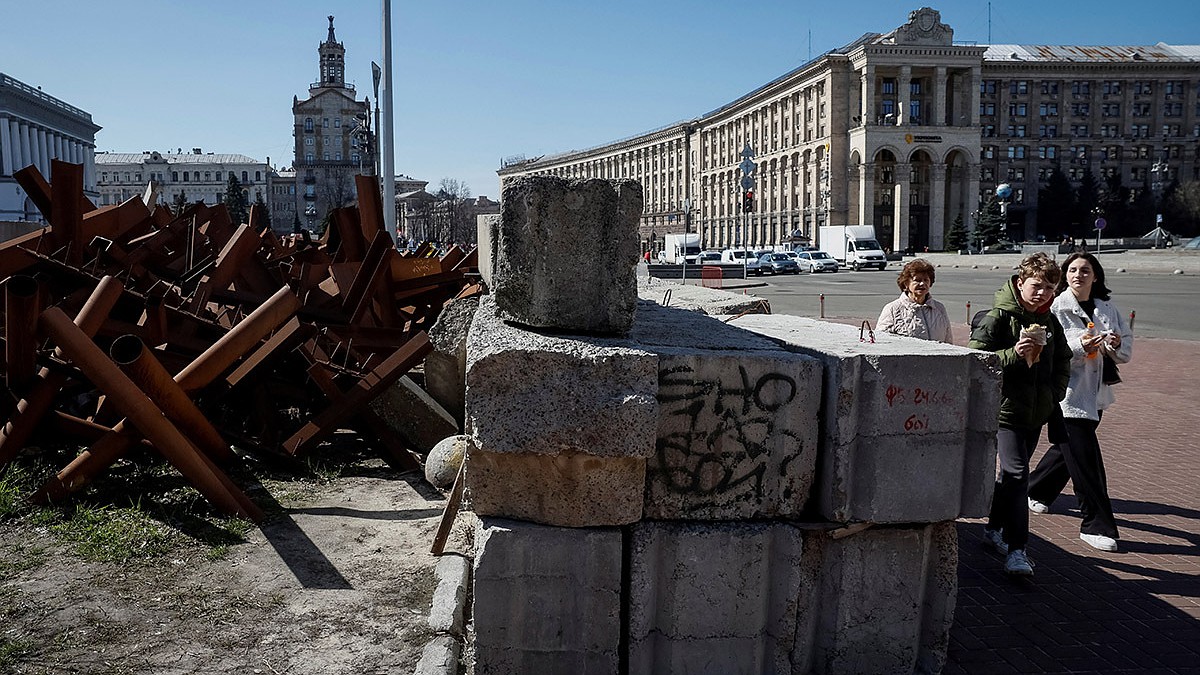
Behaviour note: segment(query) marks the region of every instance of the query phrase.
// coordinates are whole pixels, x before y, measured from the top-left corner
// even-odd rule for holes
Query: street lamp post
[[[1156,216],[1155,221],[1156,228],[1161,227],[1163,222],[1162,209],[1162,194],[1165,180],[1169,172],[1169,168],[1165,159],[1165,151],[1159,153],[1158,160],[1151,166],[1151,172],[1154,177],[1152,184],[1152,190],[1154,195]]]

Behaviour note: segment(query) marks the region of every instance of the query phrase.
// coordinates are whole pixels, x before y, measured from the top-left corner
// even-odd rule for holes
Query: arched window
[[[248,172],[246,171],[242,171],[241,174],[241,181],[244,183],[248,181]]]
[[[255,181],[260,181],[262,180],[261,175],[261,171],[256,171],[255,174]]]

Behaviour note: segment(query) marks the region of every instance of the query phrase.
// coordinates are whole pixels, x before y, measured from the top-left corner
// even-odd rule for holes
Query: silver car
[[[798,253],[799,265],[811,273],[822,272],[839,272],[839,263],[827,253],[823,251],[815,250],[810,251],[803,251]]]

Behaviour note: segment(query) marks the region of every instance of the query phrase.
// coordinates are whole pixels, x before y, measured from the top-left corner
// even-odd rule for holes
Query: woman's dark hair
[[[897,279],[897,284],[902,291],[907,291],[907,286],[912,279],[919,274],[925,274],[929,279],[930,286],[934,285],[935,277],[935,268],[927,261],[923,259],[916,259],[904,265],[900,274]]]
[[[1061,265],[1061,277],[1056,288],[1056,295],[1061,293],[1068,288],[1067,273],[1068,268],[1074,261],[1082,259],[1088,262],[1092,269],[1095,276],[1091,292],[1091,297],[1106,301],[1110,299],[1111,291],[1106,285],[1104,269],[1093,254],[1085,252],[1076,252],[1069,255]]]

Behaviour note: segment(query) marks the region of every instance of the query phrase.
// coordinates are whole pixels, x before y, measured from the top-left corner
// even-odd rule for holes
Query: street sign
[[[749,175],[745,175],[740,179],[740,184],[743,189],[750,189],[754,187],[755,180]]]
[[[1095,229],[1100,230],[1104,229],[1107,223],[1105,218],[1099,216],[1095,221]]]
[[[739,167],[744,174],[748,176],[752,174],[756,168],[756,164],[748,158],[745,158],[739,165]]]

